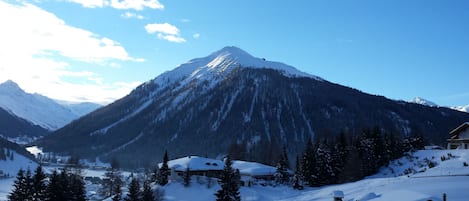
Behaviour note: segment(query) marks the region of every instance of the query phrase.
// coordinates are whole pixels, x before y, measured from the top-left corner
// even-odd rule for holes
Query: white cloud
[[[187,41],[183,38],[179,36],[173,35],[166,35],[159,33],[158,36],[158,38],[166,40],[171,42],[182,43]]]
[[[180,36],[180,32],[178,28],[175,26],[168,23],[156,23],[152,24],[147,24],[145,27],[146,31],[151,34],[155,34],[156,33],[159,39],[163,39],[171,42],[182,43],[187,41],[184,38]]]
[[[193,33],[193,38],[196,39],[200,38],[200,34],[199,33],[195,33],[194,35]]]
[[[117,61],[143,61],[143,59],[131,57],[122,45],[109,38],[98,36],[89,31],[68,25],[56,16],[36,6],[29,4],[15,5],[0,1],[0,26],[2,30],[0,36],[0,82],[10,79],[16,82],[28,92],[36,92],[53,98],[74,101],[85,100],[95,102],[107,103],[127,94],[133,88],[121,88],[123,84],[107,83],[105,78],[92,72],[73,70],[71,63],[75,64],[79,63],[88,65],[108,66],[113,67]],[[124,86],[136,86],[136,83],[132,82]],[[72,78],[76,82],[70,83],[67,78]]]
[[[125,12],[125,13],[121,15],[121,17],[129,19],[132,18],[141,19],[139,20],[145,19],[145,17],[136,13],[129,12]]]
[[[68,0],[71,2],[80,4],[84,7],[91,8],[97,8],[97,7],[101,8],[105,6],[105,5],[109,5],[109,2],[105,0]]]
[[[68,0],[71,2],[75,3],[80,4],[84,7],[91,8],[100,8],[109,6],[116,9],[129,10],[127,9],[142,10],[145,8],[156,9],[164,9],[164,5],[162,4],[157,0]]]
[[[148,33],[162,33],[172,35],[179,35],[179,29],[175,26],[168,23],[164,23],[158,24],[160,23],[156,23],[152,24],[147,24],[145,27],[145,28]]]
[[[157,0],[111,0],[111,5],[113,8],[120,9],[127,9],[142,10],[146,7],[153,9],[164,9],[164,6]]]

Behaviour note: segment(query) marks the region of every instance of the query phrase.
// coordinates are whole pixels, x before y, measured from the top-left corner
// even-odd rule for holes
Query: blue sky
[[[247,0],[226,1],[206,0],[189,1],[125,0],[38,0],[32,1],[0,1],[0,25],[4,31],[0,32],[0,57],[8,59],[0,59],[0,82],[11,79],[29,92],[37,92],[54,98],[72,101],[90,101],[107,103],[123,96],[136,86],[193,58],[205,56],[227,45],[238,46],[255,56],[292,65],[303,71],[320,76],[327,80],[373,94],[383,95],[389,98],[407,100],[419,96],[445,106],[469,105],[469,1],[396,0],[390,1],[350,1],[312,0],[285,1]]]

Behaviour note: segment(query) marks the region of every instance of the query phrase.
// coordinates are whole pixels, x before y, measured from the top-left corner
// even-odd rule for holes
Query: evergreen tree
[[[284,145],[283,150],[278,163],[277,164],[277,169],[275,175],[277,184],[286,184],[289,182],[290,176],[288,172],[289,166],[289,162],[287,154],[286,148]]]
[[[117,185],[118,186],[122,187],[122,176],[119,169],[119,164],[116,159],[112,159],[111,162],[111,168],[108,169],[105,173],[102,185],[100,190],[102,195],[108,197],[113,195],[117,192],[114,191],[117,189]]]
[[[348,147],[348,154],[347,154],[345,159],[344,160],[344,167],[342,171],[339,175],[338,178],[338,182],[341,183],[354,181],[358,180],[364,176],[364,174],[361,168],[361,167],[364,162],[363,162],[361,156],[360,158],[358,147],[352,145]],[[368,162],[370,161],[365,161]]]
[[[68,185],[70,189],[70,201],[85,201],[86,199],[86,195],[85,184],[81,176],[77,174],[69,174],[68,177],[69,184]]]
[[[316,160],[314,176],[316,179],[316,183],[315,181],[314,185],[318,186],[330,184],[331,182],[331,177],[332,179],[335,175],[334,174],[334,170],[332,158],[332,154],[330,148],[330,146],[327,141],[324,141],[319,144],[316,150]]]
[[[185,187],[186,187],[190,186],[191,178],[189,166],[187,166],[183,176],[183,183]]]
[[[169,157],[168,156],[167,151],[165,151],[163,159],[163,162],[159,172],[158,181],[159,184],[163,186],[167,184],[168,183],[168,179],[170,174],[170,170],[168,166]]]
[[[45,182],[47,176],[44,174],[42,166],[38,166],[36,170],[32,179],[32,192],[33,200],[36,201],[44,201],[46,197],[46,190],[47,186]]]
[[[8,195],[8,199],[11,201],[23,201],[27,200],[26,187],[26,182],[25,171],[22,169],[20,169],[17,174],[16,180],[14,182],[13,187],[13,191]]]
[[[235,173],[232,167],[232,162],[229,156],[225,159],[225,166],[222,174],[219,180],[219,184],[221,185],[221,189],[219,190],[215,193],[216,199],[218,201],[239,201],[241,200],[240,196],[238,183],[236,181],[235,176],[236,178]]]
[[[302,179],[301,172],[300,159],[298,155],[296,157],[295,166],[295,170],[293,178],[293,188],[296,189],[300,190],[303,189],[302,182],[301,177]]]
[[[33,180],[31,172],[32,171],[28,168],[25,175],[25,195],[27,196],[26,200],[33,200]]]
[[[154,201],[155,199],[154,195],[153,194],[153,190],[152,192],[151,186],[149,181],[145,181],[143,185],[142,197],[142,201]]]
[[[114,194],[112,198],[113,201],[121,201],[122,197],[122,191],[121,186],[122,188],[122,182],[117,182],[119,183],[116,183],[114,191],[113,189]]]
[[[46,201],[60,201],[67,200],[67,199],[64,194],[64,193],[66,186],[62,186],[60,176],[57,171],[54,170],[51,176],[50,175],[49,183],[46,189]]]
[[[60,192],[65,199],[66,201],[71,200],[72,196],[72,190],[70,185],[69,176],[67,170],[68,169],[64,169],[60,172],[59,179],[59,184],[61,187],[61,192]]]
[[[136,178],[132,178],[132,179],[128,187],[128,193],[126,199],[125,197],[125,201],[140,201],[141,197],[140,185],[139,184],[138,180]]]
[[[156,182],[158,183],[159,172],[159,168],[157,164],[153,171],[151,175],[151,180],[152,182]]]
[[[316,177],[312,174],[314,173],[316,168],[315,165],[316,164],[315,159],[315,153],[313,145],[311,141],[312,140],[308,140],[305,146],[305,148],[302,159],[302,166],[301,168],[303,180],[304,181],[310,186],[314,186]]]

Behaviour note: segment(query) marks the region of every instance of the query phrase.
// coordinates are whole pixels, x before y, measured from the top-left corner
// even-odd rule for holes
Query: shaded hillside
[[[39,126],[33,124],[23,119],[13,115],[1,108],[0,109],[0,135],[4,136],[5,137],[13,137],[11,138],[23,136],[36,137],[42,136],[48,133],[49,131]]]

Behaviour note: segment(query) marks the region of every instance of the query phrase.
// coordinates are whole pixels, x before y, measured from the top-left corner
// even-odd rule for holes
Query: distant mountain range
[[[37,94],[31,94],[24,91],[14,82],[10,80],[0,84],[0,117],[2,121],[0,127],[0,135],[7,137],[32,136],[38,137],[44,135],[44,134],[57,129],[86,114],[100,107],[99,105],[91,103],[71,104],[60,104],[50,98]]]
[[[359,134],[366,128],[378,126],[384,130],[403,136],[416,135],[423,135],[434,143],[444,143],[450,130],[469,120],[469,114],[442,107],[429,107],[402,101],[394,101],[381,96],[370,95],[354,89],[329,82],[319,77],[300,72],[292,66],[255,57],[236,47],[226,47],[205,57],[194,59],[158,76],[133,90],[129,95],[91,113],[61,128],[35,143],[48,151],[94,159],[99,156],[101,160],[110,161],[113,157],[126,167],[140,167],[153,161],[161,160],[164,150],[168,150],[172,158],[192,154],[213,157],[226,153],[232,148],[249,155],[250,159],[269,164],[277,159],[280,148],[285,145],[291,154],[301,153],[306,140],[318,138],[332,138],[342,132],[351,135]]]
[[[435,103],[428,100],[424,99],[420,97],[416,97],[408,102],[415,103],[431,107],[440,107],[439,105],[435,104]],[[469,105],[465,105],[467,106],[453,106],[448,108],[450,108],[458,111],[465,112],[469,113]]]

